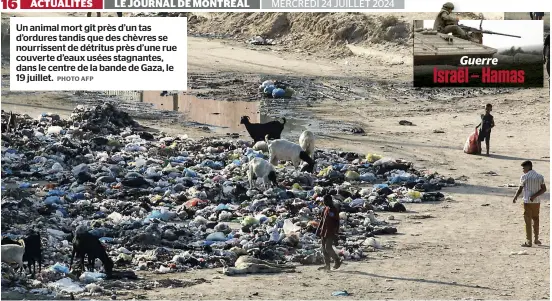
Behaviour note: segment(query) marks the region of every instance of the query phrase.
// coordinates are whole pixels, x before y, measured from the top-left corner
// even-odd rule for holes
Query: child
[[[317,234],[321,239],[321,244],[322,252],[324,256],[325,266],[318,269],[329,271],[330,269],[330,262],[333,257],[334,261],[333,269],[338,269],[342,263],[339,257],[333,248],[334,243],[337,242],[340,221],[339,218],[339,210],[335,205],[331,196],[326,194],[323,199],[325,207],[320,224],[317,230]]]
[[[481,142],[485,140],[486,146],[486,153],[488,157],[489,155],[490,143],[490,139],[491,129],[495,126],[494,119],[494,118],[490,113],[492,110],[492,105],[488,103],[485,107],[485,114],[481,114],[481,120],[480,124],[476,126],[476,131],[481,125],[481,128],[479,132],[479,149],[481,149]]]

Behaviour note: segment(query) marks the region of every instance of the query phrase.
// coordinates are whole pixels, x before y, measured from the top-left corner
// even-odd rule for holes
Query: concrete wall
[[[239,124],[242,116],[247,115],[252,123],[260,123],[259,102],[231,101],[224,101],[205,99],[200,99],[194,96],[179,94],[178,99],[177,110],[185,115],[187,120],[197,122],[203,124],[209,124],[214,126],[225,127],[234,131],[244,130],[243,125]]]
[[[149,103],[153,104],[155,109],[172,111],[176,111],[178,106],[177,104],[179,95],[175,95],[161,96],[162,91],[142,91],[141,102]]]
[[[142,94],[142,102],[153,104],[156,109],[175,111],[181,112],[185,116],[187,121],[194,122],[227,128],[233,131],[237,131],[244,130],[244,126],[240,124],[241,117],[245,115],[249,116],[252,123],[259,123],[261,120],[259,102],[231,101],[223,101],[207,99],[201,99],[192,95],[178,94],[171,96],[160,96],[162,91],[144,91]]]

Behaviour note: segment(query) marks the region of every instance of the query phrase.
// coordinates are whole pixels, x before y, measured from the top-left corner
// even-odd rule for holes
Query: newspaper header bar
[[[297,10],[320,9],[344,10],[349,9],[362,9],[360,10],[368,9],[372,10],[405,9],[405,0],[262,0],[262,9],[292,9]]]
[[[377,13],[386,12],[407,12],[417,13],[438,12],[446,0],[2,0],[1,11],[6,12],[24,11],[29,12],[43,12],[49,10],[54,10],[58,12],[72,12],[82,10],[93,12],[103,11],[108,12],[155,12],[178,11],[182,12],[191,11],[214,12],[299,12],[373,12]],[[550,11],[549,2],[540,0],[513,1],[506,3],[502,0],[451,0],[455,7],[455,12],[507,12]]]
[[[187,10],[210,9],[257,9],[257,10],[261,8],[260,3],[261,0],[104,0],[104,8],[107,9],[130,10],[141,10],[148,11],[157,9],[172,10]]]

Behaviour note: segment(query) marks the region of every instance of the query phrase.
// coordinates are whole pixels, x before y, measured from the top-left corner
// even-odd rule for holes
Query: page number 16
[[[2,9],[17,9],[18,7],[18,5],[17,0],[1,0],[2,2]]]

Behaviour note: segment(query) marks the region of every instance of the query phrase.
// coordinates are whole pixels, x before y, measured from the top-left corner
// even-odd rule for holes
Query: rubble
[[[2,284],[8,287],[25,287],[41,294],[112,294],[110,289],[116,286],[133,287],[152,287],[147,280],[136,276],[135,271],[148,271],[158,273],[184,272],[193,269],[222,268],[221,260],[232,265],[239,256],[247,254],[259,259],[279,263],[321,264],[323,259],[315,233],[322,207],[321,195],[331,194],[341,210],[341,228],[338,251],[345,260],[360,260],[369,252],[385,248],[376,236],[397,233],[396,222],[378,217],[377,211],[406,212],[405,203],[445,200],[440,188],[455,185],[454,180],[416,170],[411,163],[371,154],[365,156],[354,153],[320,149],[315,152],[316,166],[314,174],[298,172],[289,163],[276,167],[279,186],[263,191],[247,189],[247,162],[256,156],[266,158],[266,153],[253,150],[251,142],[238,139],[205,138],[194,140],[186,136],[170,137],[163,133],[149,133],[128,115],[109,102],[92,107],[77,106],[69,121],[52,114],[43,114],[36,119],[15,113],[15,128],[2,128],[2,235],[19,239],[31,227],[36,228],[42,236],[44,267],[34,280],[12,273],[12,269],[2,263]],[[77,274],[68,267],[72,237],[76,231],[87,231],[99,237],[115,264],[114,279],[107,279],[100,264],[96,270]],[[10,114],[2,110],[2,124],[9,120]]]

